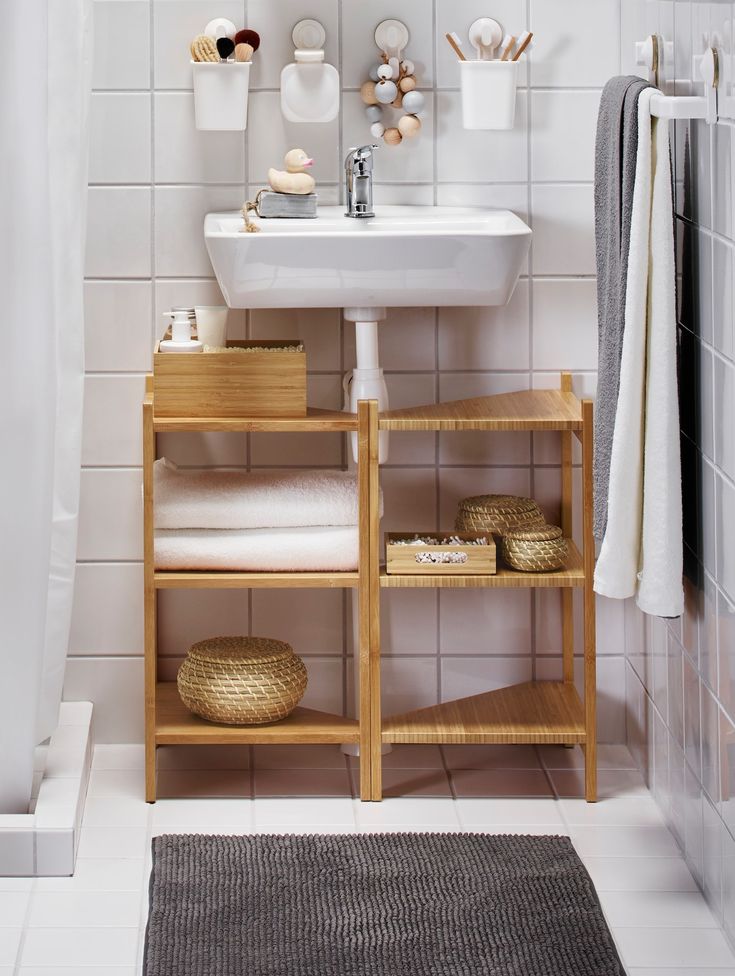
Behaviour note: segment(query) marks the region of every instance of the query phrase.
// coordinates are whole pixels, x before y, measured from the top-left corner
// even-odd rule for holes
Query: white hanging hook
[[[403,22],[396,20],[385,20],[376,27],[375,34],[375,42],[378,48],[385,54],[388,59],[393,58],[402,59],[402,53],[408,45],[410,36],[407,26]]]
[[[503,30],[501,26],[496,20],[489,18],[479,18],[471,24],[468,34],[470,45],[474,47],[480,60],[493,60],[496,51],[503,39]]]

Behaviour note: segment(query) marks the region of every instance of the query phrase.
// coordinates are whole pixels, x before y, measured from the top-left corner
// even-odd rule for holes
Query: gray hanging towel
[[[606,526],[611,451],[617,406],[624,325],[628,258],[638,136],[637,107],[640,94],[649,85],[638,76],[622,76],[611,79],[603,88],[598,117],[595,157],[595,184],[594,189],[598,308],[598,381],[595,417],[594,464],[594,532],[597,539],[602,541]]]

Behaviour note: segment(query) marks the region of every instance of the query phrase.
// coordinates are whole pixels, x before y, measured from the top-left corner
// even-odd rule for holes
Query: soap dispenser
[[[281,74],[281,101],[282,113],[288,121],[296,123],[328,123],[338,116],[340,94],[339,75],[335,67],[324,62],[324,47],[326,32],[322,24],[314,20],[302,20],[293,28],[292,37],[295,48],[294,63],[285,66]]]

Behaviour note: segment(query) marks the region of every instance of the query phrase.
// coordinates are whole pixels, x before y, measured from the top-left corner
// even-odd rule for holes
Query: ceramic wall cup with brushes
[[[250,71],[253,55],[260,47],[260,36],[249,28],[237,31],[234,24],[220,17],[208,23],[204,32],[192,41],[191,48],[196,129],[208,131],[244,131],[247,127]]]

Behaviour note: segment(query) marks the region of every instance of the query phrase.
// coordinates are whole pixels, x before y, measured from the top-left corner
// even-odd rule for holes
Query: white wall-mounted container
[[[519,62],[492,60],[468,60],[459,62],[461,85],[463,128],[471,130],[508,130],[514,127],[518,70]]]
[[[317,21],[309,19],[298,22],[293,29],[292,36],[295,48],[294,62],[284,67],[281,76],[281,106],[283,115],[288,121],[298,123],[327,123],[333,121],[339,113],[340,97],[340,84],[339,75],[335,67],[325,62],[325,50],[326,32],[322,24]]]
[[[251,62],[192,62],[195,116],[195,125],[198,130],[242,131],[247,128],[249,86]]]

